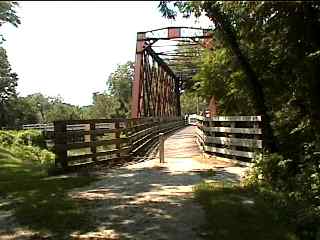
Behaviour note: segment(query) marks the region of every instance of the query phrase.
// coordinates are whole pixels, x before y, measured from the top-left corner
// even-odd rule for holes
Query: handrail
[[[197,142],[203,147],[204,151],[218,155],[222,155],[228,158],[234,158],[238,157],[251,159],[255,157],[255,154],[260,152],[263,147],[262,134],[262,130],[259,126],[262,120],[261,116],[222,116],[206,117],[197,115],[193,118],[196,120],[197,130]]]
[[[152,118],[130,119],[104,119],[105,123],[109,124],[111,123],[109,131],[97,131],[98,127],[104,124],[102,119],[97,120],[93,119],[89,120],[78,120],[54,121],[54,151],[56,155],[56,164],[65,169],[68,169],[84,165],[115,161],[122,159],[126,161],[130,158],[138,155],[142,155],[147,148],[157,139],[160,132],[170,132],[185,126],[184,118],[179,117],[156,117]],[[82,124],[84,128],[74,130],[71,126]]]

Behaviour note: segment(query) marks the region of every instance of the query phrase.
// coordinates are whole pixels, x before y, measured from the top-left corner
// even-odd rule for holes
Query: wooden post
[[[129,146],[128,147],[130,148],[130,152],[131,152],[133,141],[133,140],[132,136],[135,131],[136,121],[135,119],[132,119],[129,121],[130,125],[130,129],[128,137],[129,137],[129,143],[128,141]]]
[[[57,167],[58,163],[60,164],[62,168],[66,170],[68,168],[67,155],[67,127],[66,122],[62,121],[54,121],[54,139],[55,147],[54,145],[55,159],[55,164]]]
[[[93,154],[92,159],[92,161],[96,161],[97,160],[96,157],[96,145],[94,144],[96,140],[96,138],[95,131],[96,127],[94,122],[91,122],[90,125],[90,145],[91,153]]]
[[[254,130],[255,129],[259,129],[259,122],[254,122],[253,125]],[[255,134],[254,137],[255,140],[259,140],[259,135],[257,134]],[[256,147],[255,145],[254,147]]]
[[[119,132],[120,125],[119,121],[115,121],[115,128],[117,131],[115,133],[115,138],[118,139],[120,138],[120,130]],[[116,149],[120,150],[121,148],[121,144],[119,143],[116,144]],[[120,157],[120,152],[116,154],[118,158],[119,157]]]
[[[164,135],[163,133],[159,133],[159,151],[160,163],[164,163]]]
[[[130,148],[129,149],[128,153],[127,151],[126,154],[130,154],[131,153],[132,141],[131,134],[132,136],[133,126],[133,119],[128,119],[126,127],[127,128],[126,132],[126,136],[128,139],[128,143],[127,141],[126,147]]]
[[[235,128],[236,126],[236,122],[231,122],[230,125],[231,128]],[[229,136],[230,138],[234,138],[236,136],[234,134],[230,134]],[[230,149],[235,150],[236,150],[236,147],[235,146],[231,146]],[[236,156],[233,155],[232,158],[234,160],[236,160]]]
[[[254,122],[253,125],[254,130],[255,129],[259,129],[259,122]],[[259,140],[259,135],[255,134],[254,137],[255,140]]]
[[[212,124],[212,122],[208,122],[205,117],[201,116],[204,117],[201,120],[201,126],[200,124],[201,129],[203,144],[203,148],[206,149],[207,143],[207,141],[208,133],[204,131],[204,128],[210,126],[208,125]]]
[[[88,135],[87,133],[84,137],[84,142],[90,142],[91,141],[90,132]],[[90,131],[90,124],[86,124],[88,125],[85,125],[85,129],[83,130],[87,131]]]

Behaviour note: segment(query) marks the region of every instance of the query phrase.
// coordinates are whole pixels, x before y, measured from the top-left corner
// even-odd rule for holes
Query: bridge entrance
[[[137,37],[135,67],[132,95],[132,118],[136,118],[153,116],[157,117],[162,116],[181,116],[180,95],[183,90],[190,85],[190,81],[192,77],[197,71],[194,60],[198,58],[203,50],[212,46],[212,30],[208,29],[185,27],[169,27],[143,32],[138,32]]]
[[[54,140],[54,151],[56,155],[56,163],[66,170],[80,167],[84,165],[105,163],[110,165],[127,163],[130,159],[143,155],[158,141],[159,133],[170,133],[185,127],[185,120],[181,117],[180,94],[190,87],[192,77],[197,71],[196,61],[204,50],[213,47],[213,32],[209,29],[182,27],[170,27],[144,32],[138,32],[137,38],[135,66],[132,93],[132,119],[102,119],[54,121],[53,131],[50,135]],[[197,134],[197,141],[205,151],[232,156],[247,158],[253,158],[253,148],[262,149],[261,132],[259,125],[261,116],[229,117],[196,116],[193,129]],[[169,143],[175,150],[184,152],[188,144],[174,138]],[[213,97],[209,105],[216,112],[216,101]],[[196,140],[191,146],[196,153]]]

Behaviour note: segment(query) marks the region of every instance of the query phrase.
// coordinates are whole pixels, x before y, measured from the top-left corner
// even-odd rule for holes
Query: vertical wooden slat
[[[84,142],[90,142],[91,140],[90,134],[86,134],[85,136],[84,134]],[[89,124],[85,125],[85,126],[84,130],[89,131],[90,131],[90,124]]]
[[[235,128],[236,126],[236,122],[231,122],[230,125],[231,128]],[[229,134],[230,138],[235,138],[235,134],[230,134],[230,136]],[[232,150],[236,150],[236,147],[235,146],[231,146],[230,149]],[[233,159],[235,160],[236,158],[237,157],[233,155],[232,158]]]
[[[95,140],[96,142],[96,137],[95,133],[93,133],[96,128],[95,124],[96,123],[92,122],[90,124],[90,145],[91,153],[93,154],[92,159],[92,161],[96,161],[97,160],[96,157],[96,146],[94,144]]]
[[[164,135],[163,133],[159,133],[159,151],[160,163],[164,163]]]
[[[110,153],[104,152],[98,153],[96,144],[100,133],[95,133],[97,127],[95,123],[104,123],[100,120],[87,120],[75,122],[76,121],[56,121],[54,125],[55,152],[56,154],[56,164],[60,165],[65,169],[70,169],[83,163],[82,160],[87,162],[87,158],[92,158],[92,162],[98,162],[97,155],[104,156],[117,155],[111,157],[125,157],[128,153],[131,155],[139,153],[142,150],[142,154],[148,146],[147,143],[151,145],[156,140],[156,136],[161,130],[167,132],[185,124],[182,117],[172,117],[164,116],[157,118],[158,117],[135,119],[112,119],[112,121],[106,119],[106,123],[114,123],[113,127],[118,131],[114,131],[115,139],[121,140],[122,126],[122,121],[126,122],[127,133],[126,135],[129,139],[129,150],[123,148],[127,146],[121,141],[111,143],[119,151]],[[68,157],[68,149],[76,149],[76,147],[83,148],[90,148],[91,153],[81,154]],[[85,144],[79,142],[79,140],[72,144],[72,142],[69,138],[73,136],[79,136],[86,136],[80,141],[84,140]],[[132,145],[132,141],[137,142],[138,140],[138,144]],[[68,134],[68,129],[74,133]],[[142,144],[142,148],[138,149]],[[110,144],[109,142],[105,144]]]
[[[54,121],[54,139],[55,145],[54,149],[55,155],[55,165],[57,165],[59,163],[63,169],[67,169],[68,168],[67,157],[67,127],[66,122],[62,121]]]
[[[131,150],[132,144],[132,140],[131,136],[133,131],[134,121],[133,119],[129,119],[127,123],[127,128],[131,130],[127,131],[128,142],[127,145],[128,143],[127,148],[128,146]]]
[[[236,155],[237,156],[249,158],[254,158],[254,152],[258,152],[262,142],[260,139],[261,135],[260,126],[259,124],[261,120],[260,116],[217,116],[210,119],[205,118],[197,115],[199,126],[204,126],[208,129],[212,128],[209,133],[199,132],[207,139],[208,144],[204,143],[204,150],[213,153],[221,153],[229,156],[228,158],[236,159]],[[242,124],[236,124],[239,122],[246,122],[250,123],[250,127],[246,125]],[[253,138],[252,140],[247,137],[243,136],[243,134],[250,134]],[[218,137],[220,133],[224,133],[224,137]],[[215,129],[218,132],[213,135]],[[239,132],[242,136],[237,136]],[[216,146],[221,144],[225,146]],[[229,124],[229,126],[225,126],[225,124]],[[238,146],[242,147],[240,150]],[[256,129],[253,131],[249,130]],[[246,148],[245,150],[242,148]]]
[[[259,127],[259,122],[253,122],[253,127],[254,129],[258,129]],[[255,134],[254,137],[255,140],[259,140],[259,135]]]
[[[115,129],[116,129],[118,130],[120,127],[119,121],[115,121]],[[116,139],[120,138],[120,131],[118,131],[115,133],[115,137]],[[117,144],[116,145],[116,149],[120,150],[121,148],[121,144],[119,143]],[[117,153],[117,157],[120,157],[120,153]]]

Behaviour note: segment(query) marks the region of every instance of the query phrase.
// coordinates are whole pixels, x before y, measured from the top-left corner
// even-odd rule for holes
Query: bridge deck
[[[201,170],[199,169],[205,170],[212,169],[213,165],[213,158],[209,161],[204,161],[203,153],[196,142],[196,138],[195,134],[196,126],[189,126],[176,132],[170,136],[166,138],[164,146],[164,153],[165,163],[160,164],[159,152],[156,153],[156,157],[149,161],[144,162],[130,166],[132,168],[150,167],[157,166],[164,168],[168,171],[175,172]],[[216,165],[217,164],[223,164],[223,162],[219,161],[220,162],[214,161]]]
[[[178,131],[173,135],[168,138],[165,142],[165,157],[168,158],[191,158],[195,156],[200,156],[201,152],[196,142],[195,130],[195,126],[190,126]]]
[[[96,220],[95,224],[98,231],[88,235],[98,235],[113,232],[122,239],[202,239],[201,226],[204,222],[204,214],[200,206],[192,200],[192,187],[202,181],[219,180],[228,180],[238,181],[244,168],[233,166],[229,163],[218,161],[213,159],[205,161],[195,141],[194,131],[196,127],[190,126],[176,132],[165,141],[165,163],[160,164],[157,156],[153,159],[117,169],[113,169],[103,173],[101,180],[86,188],[77,190],[72,193],[72,197],[83,199],[97,200],[98,202],[92,210]],[[206,174],[208,170],[216,168],[216,174]]]

